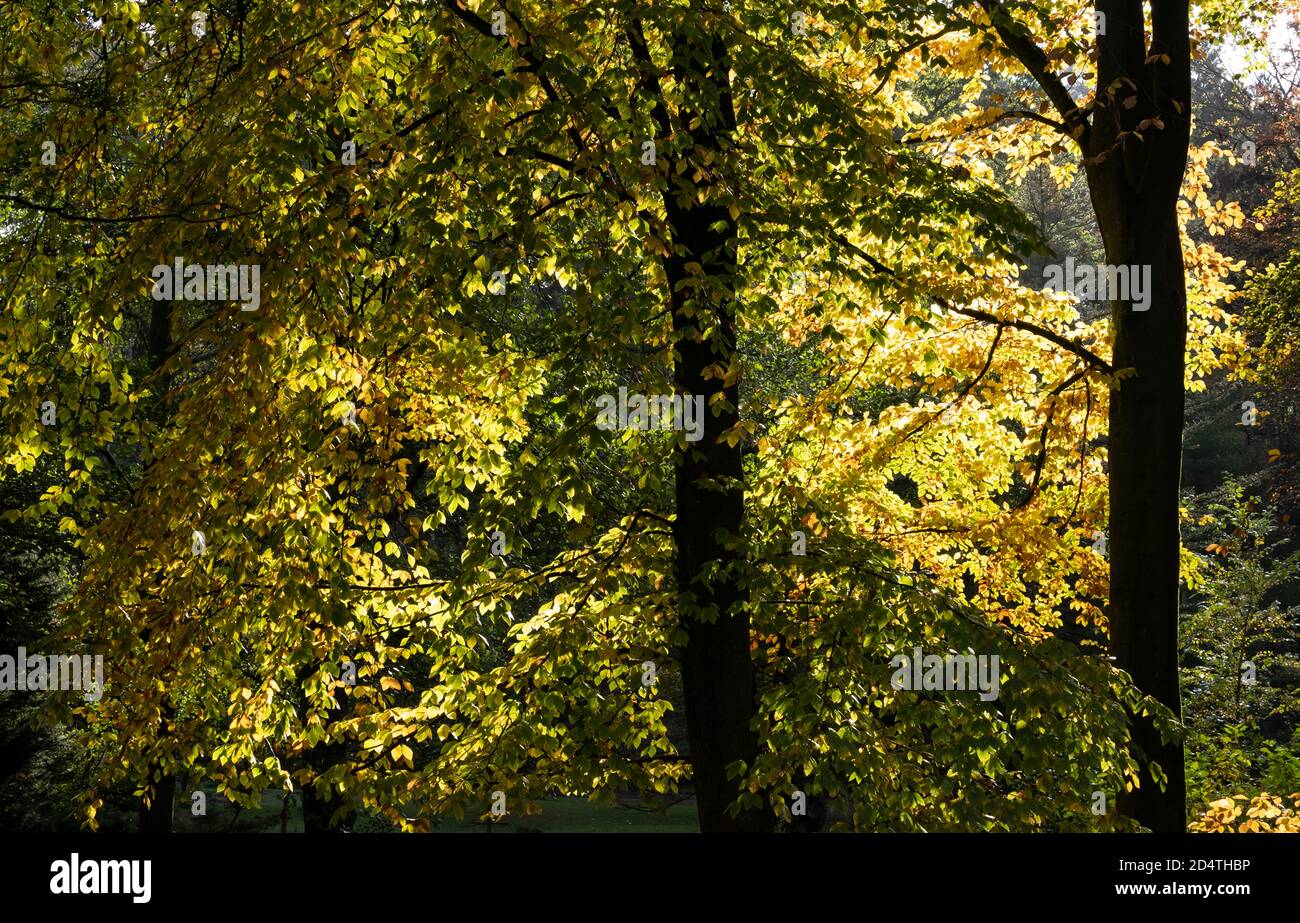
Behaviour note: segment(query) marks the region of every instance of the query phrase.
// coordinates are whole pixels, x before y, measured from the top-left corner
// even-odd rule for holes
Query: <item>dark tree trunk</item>
[[[676,455],[675,573],[679,596],[679,618],[688,638],[681,652],[686,715],[699,823],[702,832],[755,832],[772,828],[772,814],[764,809],[731,811],[740,792],[738,779],[728,773],[736,762],[752,767],[757,751],[757,737],[752,725],[755,714],[755,675],[750,650],[750,622],[738,571],[744,507],[742,444],[719,439],[739,422],[739,393],[735,374],[724,380],[717,370],[735,371],[736,325],[735,289],[737,228],[726,201],[702,200],[719,186],[717,174],[735,124],[723,40],[694,34],[673,40],[674,67],[685,82],[687,101],[674,129],[690,136],[676,147],[689,164],[683,175],[695,181],[696,192],[682,201],[671,161],[665,204],[672,254],[664,261],[673,311],[675,387],[682,397],[704,396],[703,437],[687,444]],[[669,120],[660,96],[656,112],[666,138]],[[680,286],[695,273],[710,281],[699,287]],[[634,51],[649,66],[639,34],[633,38]]]
[[[1153,1],[1149,47],[1141,2],[1115,0],[1096,4],[1106,16],[1106,34],[1098,36],[1098,87],[1120,86],[1109,99],[1101,92],[1087,144],[1089,186],[1110,265],[1151,267],[1150,307],[1137,311],[1131,302],[1112,301],[1115,370],[1132,370],[1111,393],[1108,448],[1109,476],[1110,622],[1112,650],[1119,667],[1129,672],[1138,688],[1180,715],[1177,626],[1180,579],[1179,495],[1184,414],[1184,373],[1187,323],[1184,266],[1176,209],[1187,157],[1190,122],[1190,64],[1187,2]],[[1165,743],[1149,720],[1135,716],[1132,740],[1143,752],[1141,787],[1119,797],[1119,811],[1157,832],[1185,832],[1185,785],[1182,742]],[[1148,767],[1151,760],[1169,777],[1163,792]]]
[[[297,765],[309,769],[309,778],[301,786],[304,833],[351,833],[351,821],[350,812],[344,812],[337,821],[331,822],[335,814],[345,803],[332,788],[322,796],[311,782],[347,758],[347,747],[337,742],[317,743],[299,757]],[[304,721],[311,711],[310,704],[304,694],[299,698],[299,715]],[[325,719],[326,727],[341,715],[342,708],[331,709]],[[298,677],[298,687],[302,690],[310,670],[304,666]]]
[[[1130,673],[1137,687],[1180,715],[1177,620],[1179,603],[1179,493],[1182,431],[1184,415],[1183,384],[1186,326],[1182,260],[1177,227],[1150,228],[1133,236],[1125,263],[1152,266],[1153,301],[1149,311],[1116,318],[1115,368],[1134,368],[1137,374],[1122,381],[1111,397],[1108,449],[1109,463],[1110,622],[1112,651],[1119,667]],[[1169,778],[1163,793],[1145,767],[1138,790],[1119,796],[1119,811],[1158,832],[1182,832],[1185,828],[1185,790],[1182,744],[1163,742],[1149,720],[1138,717],[1133,725],[1133,738],[1147,761],[1156,761]]]
[[[347,833],[351,831],[350,819],[344,818],[332,824],[331,820],[341,803],[332,793],[327,797],[318,796],[311,785],[306,785],[302,788],[304,833]]]
[[[138,828],[140,833],[153,834],[173,833],[174,812],[177,784],[176,775],[164,771],[157,780],[152,783],[153,793],[148,805],[141,803],[138,816]]]

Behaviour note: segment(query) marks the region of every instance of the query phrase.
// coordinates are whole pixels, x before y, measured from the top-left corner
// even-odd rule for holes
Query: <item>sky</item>
[[[1274,18],[1269,31],[1269,48],[1276,54],[1288,44],[1300,44],[1300,38],[1293,29],[1292,25],[1285,16],[1280,14]],[[1247,54],[1237,43],[1230,39],[1222,46],[1222,58],[1224,63],[1235,76],[1242,77],[1248,72],[1252,63],[1252,55]],[[1261,55],[1254,55],[1256,65],[1262,61]]]

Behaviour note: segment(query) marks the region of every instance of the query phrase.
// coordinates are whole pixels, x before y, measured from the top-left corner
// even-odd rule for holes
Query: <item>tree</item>
[[[1111,386],[1107,440],[1110,572],[1107,614],[1112,651],[1138,686],[1178,716],[1177,630],[1180,550],[1178,505],[1189,314],[1179,207],[1190,152],[1192,28],[1190,3],[1177,3],[1098,2],[1094,13],[1078,4],[1005,3],[982,0],[975,9],[962,6],[943,33],[967,30],[977,47],[1013,63],[1038,86],[1040,105],[999,104],[965,116],[978,127],[1025,120],[1055,132],[1058,140],[1037,150],[1060,149],[1060,140],[1072,146],[1086,178],[1108,265],[1151,268],[1150,305],[1111,298]],[[1122,797],[1124,811],[1155,831],[1185,830],[1181,744],[1158,731],[1152,718],[1137,714],[1134,723],[1135,742],[1147,760],[1140,785]],[[1206,6],[1202,15],[1223,18],[1225,10]],[[1021,153],[1036,146],[1024,139],[1012,142]],[[1092,92],[1080,94],[1090,76]],[[1207,270],[1210,276],[1222,276],[1220,267]]]
[[[6,177],[6,277],[15,311],[0,327],[11,397],[3,411],[7,467],[61,457],[67,481],[24,512],[58,517],[86,558],[63,633],[110,656],[113,679],[100,704],[63,703],[103,761],[86,806],[92,822],[107,785],[180,773],[249,805],[269,789],[311,791],[312,817],[328,828],[365,809],[415,831],[447,813],[530,810],[547,793],[665,792],[691,781],[704,830],[768,830],[796,789],[834,802],[839,824],[857,829],[1088,829],[1117,826],[1087,809],[1094,792],[1117,792],[1137,771],[1125,748],[1124,710],[1149,707],[1095,647],[1051,638],[1064,610],[1095,627],[1105,567],[1085,541],[1101,517],[1101,461],[1089,450],[1111,365],[1072,304],[1019,285],[1017,260],[1042,245],[1030,221],[970,170],[904,143],[905,103],[875,91],[927,22],[928,7],[825,4],[796,17],[763,4],[483,4],[449,0],[429,6],[230,8],[197,24],[178,10],[127,3],[93,11],[94,21],[43,26],[26,5],[5,11],[15,29],[0,105],[14,150],[33,152]],[[1006,665],[999,699],[894,687],[891,658],[920,645]],[[619,387],[701,408],[698,427],[598,426],[597,407]],[[151,367],[122,354],[129,330],[170,297],[170,345]],[[663,717],[672,705],[652,676],[680,662],[690,753],[678,753]],[[70,423],[51,433],[29,411],[54,392]],[[207,267],[234,269],[223,298],[209,290]],[[54,171],[34,153],[57,138]]]
[[[1288,551],[1275,539],[1280,519],[1271,507],[1247,496],[1244,484],[1229,480],[1221,492],[1211,495],[1194,527],[1207,559],[1197,580],[1195,606],[1183,616],[1188,643],[1183,665],[1183,686],[1189,691],[1188,734],[1204,752],[1189,760],[1189,780],[1194,783],[1188,809],[1205,811],[1208,803],[1243,790],[1257,791],[1278,752],[1293,760],[1286,747],[1291,735],[1286,729],[1295,698],[1285,678],[1296,669],[1286,656],[1287,640],[1294,632],[1295,614],[1278,601],[1300,573],[1300,554]],[[1267,737],[1280,738],[1281,746],[1271,745]]]

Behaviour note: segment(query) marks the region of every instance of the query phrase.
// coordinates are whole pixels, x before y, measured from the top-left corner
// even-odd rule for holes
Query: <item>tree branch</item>
[[[931,294],[930,298],[945,309],[989,323],[1010,327],[1035,334],[1074,354],[1082,359],[1091,367],[1108,375],[1112,375],[1116,372],[1110,364],[1087,348],[1084,344],[1030,321],[1000,318],[991,313],[973,308],[955,305],[940,296]],[[840,233],[832,232],[833,239],[869,265],[878,273],[898,279],[897,273],[852,243]]]
[[[1051,64],[1045,52],[1029,36],[1024,33],[1001,2],[994,0],[979,0],[1003,44],[1010,54],[1017,59],[1043,90],[1063,120],[1066,135],[1072,138],[1082,149],[1086,149],[1090,128],[1086,115],[1079,109],[1067,88],[1051,69]]]

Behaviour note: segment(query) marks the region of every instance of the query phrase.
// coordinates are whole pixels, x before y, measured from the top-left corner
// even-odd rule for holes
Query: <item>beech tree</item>
[[[1177,624],[1180,577],[1179,495],[1185,386],[1199,387],[1205,373],[1240,352],[1220,303],[1230,296],[1224,281],[1232,265],[1209,248],[1185,243],[1181,228],[1193,213],[1211,228],[1241,226],[1240,208],[1208,201],[1204,159],[1225,152],[1213,144],[1191,153],[1191,61],[1194,47],[1268,16],[1270,8],[1239,9],[1231,4],[1199,4],[1200,25],[1193,26],[1191,3],[1064,3],[982,2],[957,5],[931,39],[959,36],[929,51],[973,77],[984,62],[1015,69],[1033,81],[1035,91],[974,100],[957,120],[925,131],[932,141],[966,131],[956,150],[981,156],[999,148],[1021,165],[1073,151],[1074,166],[1085,175],[1108,266],[1151,268],[1150,304],[1110,297],[1107,462],[1109,586],[1106,614],[1112,652],[1137,685],[1178,717]],[[1144,758],[1141,781],[1121,797],[1122,809],[1150,829],[1167,832],[1185,830],[1182,744],[1175,734],[1161,733],[1151,715],[1136,715],[1133,738]],[[1194,327],[1193,363],[1187,364],[1189,323]],[[1196,284],[1190,316],[1187,276]]]
[[[1178,703],[1143,664],[1123,659],[1138,688],[1092,643],[1055,638],[1064,611],[1101,633],[1107,589],[1105,560],[1089,543],[1105,522],[1106,473],[1093,444],[1108,403],[1122,443],[1155,409],[1116,408],[1109,384],[1164,401],[1184,359],[1159,352],[1182,335],[1149,322],[1179,317],[1168,244],[1105,237],[1111,258],[1161,257],[1155,306],[1107,355],[1107,332],[1081,320],[1073,301],[1019,283],[1020,260],[1043,247],[1031,224],[967,162],[914,144],[904,80],[923,66],[941,9],[927,4],[608,3],[396,2],[359,12],[341,3],[224,6],[207,11],[125,1],[94,4],[83,18],[46,22],[35,4],[8,6],[0,110],[11,160],[5,171],[2,459],[16,472],[59,458],[66,478],[12,517],[55,517],[86,559],[60,637],[107,655],[110,678],[101,702],[63,701],[60,713],[102,758],[84,802],[92,825],[108,788],[126,780],[152,806],[178,777],[254,806],[266,790],[305,792],[313,827],[341,829],[362,809],[418,831],[445,815],[531,812],[545,795],[694,790],[702,831],[766,830],[789,818],[794,792],[833,799],[849,829],[1117,829],[1114,794],[1150,778],[1129,744],[1176,774],[1152,736]],[[1147,486],[1167,505],[1168,460],[1118,463],[1111,433],[1111,555],[1152,555],[1141,593],[1168,594],[1170,528],[1177,599],[1177,520],[1116,520]],[[995,699],[895,684],[892,660],[921,648],[995,663]],[[595,424],[601,399],[620,390],[703,404],[700,439],[639,416],[612,432]],[[1136,590],[1125,567],[1109,618],[1121,651],[1132,651]],[[664,718],[673,705],[659,674],[681,674],[689,749],[679,753]],[[1179,94],[1162,76],[1146,131]],[[993,9],[998,36],[1019,42],[1016,21]],[[1206,336],[1198,376],[1229,340]],[[1143,433],[1166,449],[1169,419]],[[1153,713],[1129,740],[1128,714]]]

